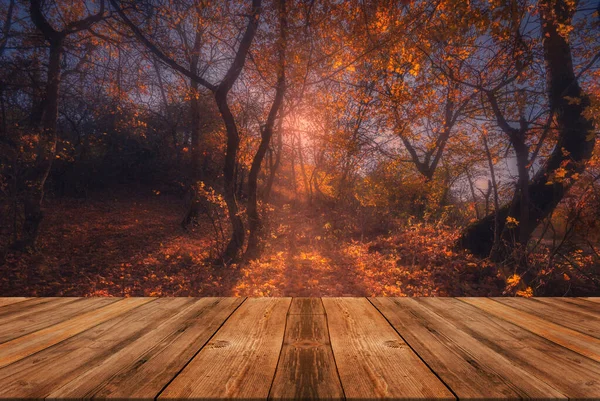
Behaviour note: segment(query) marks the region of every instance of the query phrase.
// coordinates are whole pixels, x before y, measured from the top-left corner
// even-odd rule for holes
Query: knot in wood
[[[224,348],[230,345],[230,343],[229,341],[221,340],[216,340],[214,341],[209,343],[207,346],[211,348]]]
[[[391,348],[401,348],[406,345],[404,344],[403,344],[396,340],[388,340],[383,343],[384,346]]]
[[[322,345],[321,343],[315,341],[305,340],[301,340],[303,341],[298,341],[291,344],[293,347],[302,349],[306,349],[318,347]]]

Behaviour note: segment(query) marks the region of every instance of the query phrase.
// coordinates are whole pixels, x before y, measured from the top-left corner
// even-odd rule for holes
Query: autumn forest
[[[230,0],[0,0],[0,296],[599,296],[600,285],[600,2],[593,0]]]

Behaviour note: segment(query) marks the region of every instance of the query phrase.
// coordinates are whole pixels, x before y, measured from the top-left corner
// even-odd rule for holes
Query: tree
[[[547,73],[547,92],[549,107],[556,120],[557,141],[554,149],[545,163],[526,186],[522,185],[529,197],[515,196],[511,202],[498,210],[498,227],[494,225],[495,215],[489,215],[466,229],[459,241],[459,246],[481,256],[487,256],[491,252],[493,244],[493,234],[495,230],[506,235],[507,219],[514,216],[524,206],[530,223],[523,225],[519,224],[512,228],[515,232],[515,236],[522,241],[529,238],[539,222],[551,213],[585,168],[585,163],[591,156],[595,141],[592,122],[585,117],[585,110],[590,104],[589,97],[583,93],[574,70],[570,46],[565,28],[570,26],[575,9],[571,4],[563,0],[544,0],[539,3],[540,20],[544,59]],[[513,135],[522,135],[512,128],[505,127]]]
[[[279,16],[279,24],[278,57],[276,90],[274,99],[268,114],[267,120],[263,128],[261,126],[261,140],[259,146],[253,159],[248,179],[248,202],[247,211],[249,227],[249,235],[246,256],[249,260],[258,256],[258,239],[261,222],[258,210],[257,197],[258,174],[259,174],[263,160],[270,145],[277,116],[280,111],[283,101],[286,87],[285,70],[287,35],[287,13],[285,0],[279,0],[278,8]]]
[[[82,19],[68,21],[62,29],[58,30],[54,28],[44,14],[44,0],[31,0],[29,10],[30,18],[49,45],[48,66],[45,89],[41,103],[41,114],[38,121],[34,121],[34,125],[37,125],[38,141],[35,160],[26,173],[24,179],[25,190],[22,198],[24,213],[24,221],[22,230],[19,240],[15,243],[15,247],[21,249],[31,249],[35,247],[41,221],[43,217],[42,204],[44,197],[44,188],[55,157],[57,138],[57,125],[59,92],[61,80],[61,60],[64,50],[65,42],[69,36],[88,29],[95,23],[100,21],[104,16],[104,1],[100,2],[99,11]]]
[[[225,161],[223,170],[224,176],[224,199],[227,204],[232,230],[231,237],[223,255],[223,260],[227,263],[237,259],[244,244],[245,236],[245,231],[242,219],[239,215],[239,210],[235,187],[235,167],[240,141],[240,137],[237,125],[227,99],[229,93],[242,71],[251,45],[258,27],[261,9],[261,0],[253,0],[245,31],[241,39],[233,60],[224,76],[217,85],[211,83],[194,71],[184,67],[164,52],[145,36],[141,30],[125,13],[116,0],[109,0],[127,26],[131,29],[141,42],[160,59],[163,63],[193,80],[212,92],[226,129],[227,139]]]

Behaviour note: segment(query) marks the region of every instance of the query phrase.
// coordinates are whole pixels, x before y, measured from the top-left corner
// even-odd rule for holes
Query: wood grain
[[[152,301],[152,298],[126,298],[118,301],[98,309],[79,315],[74,318],[46,328],[14,339],[0,344],[0,368],[51,346],[101,323],[146,303]]]
[[[215,335],[160,395],[158,399],[226,399],[241,398],[250,400],[267,399],[281,351],[285,330],[286,316],[291,302],[291,298],[252,298],[246,300],[225,323]]]
[[[39,305],[50,303],[58,298],[46,297],[42,298],[30,298],[23,301],[19,302],[10,303],[0,308],[0,319],[9,318],[12,314],[23,313],[27,313],[26,311],[31,308],[35,307]]]
[[[420,298],[419,301],[447,320],[452,321],[455,326],[496,352],[508,359],[515,365],[529,372],[571,399],[600,399],[600,364],[577,353],[554,343],[527,330],[489,314],[484,311],[464,302],[450,298]]]
[[[554,305],[558,304],[570,307],[581,312],[586,313],[590,313],[596,315],[600,314],[600,304],[590,301],[584,298],[577,298],[559,297],[547,298],[541,297],[535,299],[541,301],[539,302],[549,303]]]
[[[301,399],[358,400],[391,399],[403,400],[466,399],[473,401],[488,399],[585,400],[600,399],[599,303],[583,298],[488,299],[484,298],[293,298],[148,298],[144,299],[96,298],[32,298],[0,304],[0,399],[111,399],[292,400]]]
[[[568,348],[595,361],[600,362],[600,339],[595,338],[557,324],[547,321],[532,314],[516,310],[491,299],[485,298],[457,298],[460,300],[477,307],[488,313],[519,326],[566,348]]]
[[[294,298],[291,305],[287,320],[285,336],[280,359],[268,399],[279,400],[344,400],[344,394],[340,383],[330,342],[325,311],[319,298]]]
[[[75,379],[51,393],[48,397],[59,399],[109,398],[118,399],[154,399],[159,393],[193,357],[231,314],[244,300],[244,298],[199,298],[173,309],[173,313],[158,321],[134,341],[109,356],[96,365],[83,367]],[[175,302],[173,297],[169,302]]]
[[[46,302],[34,304],[29,304],[29,302],[24,302],[12,305],[6,308],[0,309],[1,310],[6,310],[10,307],[12,309],[11,313],[0,316],[0,325],[4,327],[11,327],[16,322],[21,321],[40,314],[47,315],[53,314],[63,306],[80,300],[83,298],[69,297],[62,298],[56,297],[46,298]]]
[[[600,303],[600,297],[588,297],[584,298],[581,299],[583,299],[591,302]]]
[[[487,347],[476,339],[458,328],[415,299],[407,298],[372,298],[371,300],[411,347],[460,399],[567,399],[564,395],[522,368],[515,367],[511,360]]]
[[[95,310],[107,305],[118,301],[118,298],[103,297],[105,298],[59,298],[49,303],[41,304],[36,307],[29,308],[22,311],[24,313],[15,313],[0,320],[0,343],[2,343],[64,321],[91,310]]]
[[[152,330],[157,323],[177,313],[195,300],[191,298],[142,298],[136,303],[130,302],[136,298],[128,298],[101,309],[110,308],[114,310],[122,303],[120,313],[109,319],[61,342],[0,369],[0,398],[27,398],[44,399],[64,386],[76,379],[83,373],[103,364],[109,358]]]
[[[585,307],[586,306],[582,307],[579,305],[568,302],[564,302],[562,298],[538,297],[540,298],[532,298],[532,300],[536,302],[541,304],[550,306],[551,308],[555,308],[559,311],[564,311],[569,313],[573,313],[590,317],[598,318],[600,315],[600,313]]]
[[[565,310],[560,307],[561,303],[556,302],[547,304],[531,299],[525,298],[505,297],[501,298],[492,298],[492,299],[503,304],[522,311],[529,313],[546,320],[582,333],[596,338],[600,340],[600,318],[592,313],[584,313],[578,309],[570,310]]]
[[[30,299],[26,297],[3,297],[1,298],[0,299],[0,307],[1,307],[15,303],[21,302]]]
[[[317,314],[324,315],[325,311],[323,307],[322,302],[320,298],[296,297],[298,298],[293,298],[290,308],[289,313],[287,313],[291,315],[296,314]]]
[[[452,400],[456,398],[408,346],[373,305],[366,298],[323,298],[323,302],[328,318],[331,344],[346,398],[350,400],[385,399],[437,399]]]

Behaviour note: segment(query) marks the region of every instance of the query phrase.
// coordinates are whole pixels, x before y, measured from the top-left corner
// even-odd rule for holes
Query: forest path
[[[264,236],[268,236],[261,260],[248,263],[241,270],[241,278],[236,288],[240,295],[244,292],[259,295],[298,296],[319,296],[323,294],[342,296],[366,296],[371,294],[365,286],[365,279],[361,271],[357,270],[357,264],[354,257],[348,253],[348,240],[342,240],[334,228],[335,225],[326,218],[326,214],[305,205],[295,204],[284,204],[275,208],[269,215],[269,227]]]
[[[184,231],[179,224],[186,208],[182,198],[160,194],[125,194],[80,200],[66,199],[48,202],[40,237],[40,252],[34,255],[7,253],[0,262],[0,295],[5,296],[307,296],[455,295],[447,290],[438,290],[456,281],[455,270],[449,268],[448,257],[432,264],[430,258],[440,256],[443,244],[430,244],[437,237],[432,231],[427,234],[432,240],[414,233],[399,237],[381,236],[364,243],[353,238],[354,229],[347,216],[328,209],[319,210],[299,203],[278,205],[268,212],[263,254],[260,259],[238,266],[219,267],[206,263],[217,255],[213,245],[214,231],[206,220],[192,230]]]

